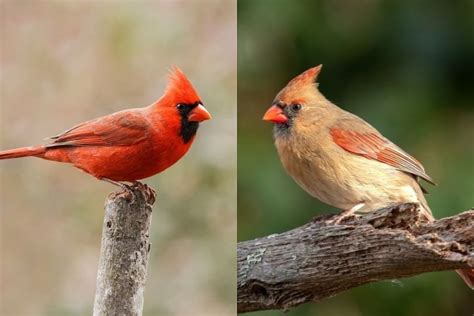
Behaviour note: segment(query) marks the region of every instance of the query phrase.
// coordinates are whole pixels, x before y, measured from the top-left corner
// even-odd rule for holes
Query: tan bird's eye
[[[295,112],[299,111],[300,109],[301,111],[302,105],[298,103],[295,104],[292,104],[291,106],[291,110]]]

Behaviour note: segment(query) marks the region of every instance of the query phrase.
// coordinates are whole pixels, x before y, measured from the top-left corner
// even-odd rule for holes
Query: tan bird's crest
[[[274,103],[281,101],[286,104],[298,102],[306,103],[304,102],[315,95],[314,92],[317,91],[317,85],[316,81],[319,74],[322,68],[322,64],[321,64],[305,71],[291,80],[277,95],[274,101]]]
[[[320,65],[310,68],[291,80],[288,84],[286,88],[295,87],[299,87],[310,84],[315,84],[318,76],[321,71],[322,67],[322,63]]]

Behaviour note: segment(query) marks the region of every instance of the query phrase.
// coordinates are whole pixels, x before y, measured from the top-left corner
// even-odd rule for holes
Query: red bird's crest
[[[173,104],[179,102],[177,103],[193,104],[197,102],[200,102],[200,98],[191,83],[182,71],[182,70],[175,66],[172,69],[168,78],[168,84],[164,94],[163,98]]]

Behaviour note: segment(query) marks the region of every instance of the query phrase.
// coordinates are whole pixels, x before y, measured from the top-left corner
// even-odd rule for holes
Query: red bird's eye
[[[176,106],[178,110],[180,110],[184,109],[184,104],[180,103],[179,102]]]

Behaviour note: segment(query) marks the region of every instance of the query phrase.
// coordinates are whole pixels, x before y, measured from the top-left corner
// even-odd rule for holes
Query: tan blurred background
[[[235,313],[236,173],[236,1],[203,0],[189,1],[25,1],[1,0],[1,18],[1,125],[0,148],[4,149],[41,143],[44,137],[54,135],[82,121],[131,107],[147,106],[163,93],[168,68],[174,64],[182,68],[195,86],[214,119],[201,125],[196,141],[188,154],[172,168],[146,181],[158,190],[158,200],[154,207],[152,227],[152,247],[145,298],[145,315],[230,315]],[[94,294],[105,196],[116,188],[93,178],[68,165],[31,158],[0,162],[1,180],[1,272],[0,315],[91,315]]]

